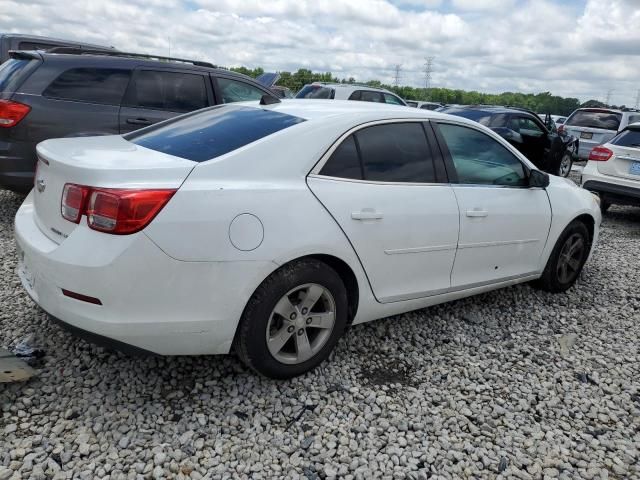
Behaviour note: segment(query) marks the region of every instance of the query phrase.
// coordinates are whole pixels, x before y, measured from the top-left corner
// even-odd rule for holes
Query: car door
[[[308,178],[308,186],[339,224],[353,246],[363,265],[376,298],[384,303],[422,297],[443,292],[450,288],[450,276],[458,240],[459,212],[453,189],[446,182],[442,160],[431,148],[435,141],[428,142],[430,127],[419,121],[384,122],[362,127],[347,134],[330,150]]]
[[[517,148],[532,162],[540,168],[546,168],[548,164],[551,144],[547,130],[543,126],[541,122],[537,122],[531,117],[524,115],[512,115],[510,120],[511,130],[520,134],[522,141]]]
[[[140,68],[135,71],[123,100],[119,116],[119,123],[120,133],[124,133],[138,129],[178,115],[209,106],[215,103],[208,74],[195,71],[168,70],[147,68]]]
[[[457,251],[451,277],[452,289],[462,289],[526,276],[541,271],[541,255],[547,239],[551,221],[551,210],[549,200],[545,189],[528,187],[528,169],[519,158],[494,137],[474,127],[438,121],[436,130],[445,157],[460,211],[460,232]]]

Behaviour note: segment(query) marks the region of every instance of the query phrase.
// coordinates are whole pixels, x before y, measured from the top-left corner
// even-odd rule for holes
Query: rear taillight
[[[610,159],[613,155],[613,151],[605,147],[601,146],[598,146],[593,148],[590,152],[588,160],[591,161],[606,161]]]
[[[67,220],[77,224],[84,213],[87,196],[89,192],[89,188],[84,186],[73,184],[65,184],[62,195],[61,208],[61,215]]]
[[[0,128],[9,128],[14,126],[20,122],[29,112],[32,108],[27,105],[18,102],[7,100],[0,100]]]
[[[564,134],[565,130],[565,126],[564,125],[560,125],[557,129],[558,134]]]
[[[66,184],[63,191],[62,202],[62,216],[68,220],[77,224],[82,216],[86,214],[88,226],[95,230],[108,233],[124,235],[138,232],[147,226],[166,204],[175,193],[176,189],[156,189],[152,190],[140,189],[117,189],[95,188],[71,184]]]

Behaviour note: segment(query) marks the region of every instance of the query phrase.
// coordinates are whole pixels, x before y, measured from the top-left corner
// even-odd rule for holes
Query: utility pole
[[[606,104],[607,107],[608,105],[609,107],[610,103],[611,96],[614,90],[613,89],[609,89],[607,92],[605,104]]]
[[[425,88],[427,99],[430,99],[429,91],[432,75],[432,70],[433,62],[435,58],[434,56],[425,56],[424,71]]]
[[[640,106],[640,88],[637,92],[636,98],[635,107],[637,110]]]
[[[399,87],[400,78],[400,74],[402,65],[400,64],[396,64],[394,67],[395,72],[394,77],[394,85],[397,87]]]

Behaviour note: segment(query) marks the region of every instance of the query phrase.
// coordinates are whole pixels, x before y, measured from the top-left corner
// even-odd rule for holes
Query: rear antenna
[[[280,99],[272,95],[267,94],[263,94],[260,100],[260,105],[269,105],[278,103],[282,103]]]

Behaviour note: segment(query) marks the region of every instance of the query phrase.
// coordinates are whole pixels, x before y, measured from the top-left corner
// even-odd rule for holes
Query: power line
[[[394,85],[397,87],[399,87],[400,78],[400,74],[402,66],[401,64],[396,64],[394,67],[395,72],[394,77]]]

